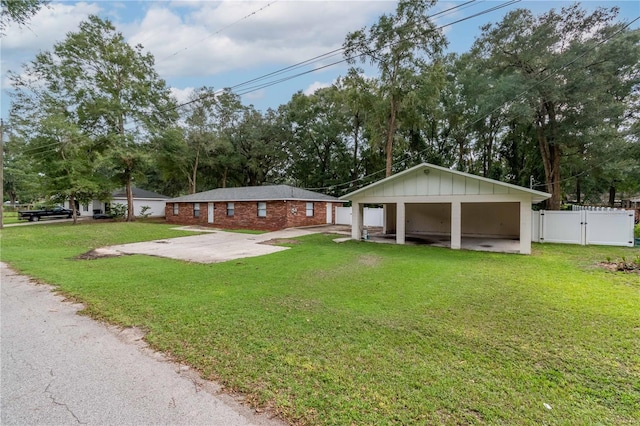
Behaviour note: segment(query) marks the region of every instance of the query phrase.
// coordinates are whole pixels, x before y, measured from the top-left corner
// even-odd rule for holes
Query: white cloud
[[[372,18],[393,6],[394,2],[314,1],[283,1],[275,3],[257,2],[203,2],[188,8],[172,9],[161,3],[149,9],[137,28],[130,28],[130,41],[134,44],[141,43],[155,56],[158,71],[167,78],[179,76],[205,76],[228,71],[253,69],[258,66],[267,65],[293,64],[341,47],[347,33],[363,27]]]
[[[2,38],[2,50],[47,50],[56,42],[63,40],[67,32],[77,30],[79,23],[90,15],[99,13],[101,9],[97,3],[89,3],[82,2],[74,4],[64,3],[53,3],[40,9],[37,14],[32,17],[27,26],[19,28],[14,22],[8,26],[6,36]]]
[[[309,85],[303,92],[306,95],[310,95],[314,93],[318,90],[324,88],[329,87],[334,83],[332,82],[329,83],[325,82],[320,82],[316,81]]]
[[[185,103],[185,102],[189,101],[189,97],[195,92],[195,88],[191,87],[187,87],[183,89],[176,88],[171,86],[170,91],[172,96],[176,99],[179,104]]]
[[[267,92],[265,89],[260,89],[250,92],[249,92],[243,95],[243,98],[251,101],[253,100],[257,100],[262,99],[266,96]]]

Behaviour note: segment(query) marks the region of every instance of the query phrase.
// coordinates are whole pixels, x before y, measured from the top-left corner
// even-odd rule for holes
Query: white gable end
[[[526,188],[519,189],[513,186],[508,186],[502,183],[469,175],[429,168],[422,168],[417,170],[413,170],[400,176],[393,176],[393,179],[387,179],[376,185],[371,186],[359,192],[357,198],[376,197],[374,198],[425,196],[433,197],[442,196],[489,195],[498,195],[509,194],[520,196],[528,194]]]

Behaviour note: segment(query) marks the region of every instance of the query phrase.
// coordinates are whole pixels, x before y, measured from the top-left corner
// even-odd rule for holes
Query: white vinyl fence
[[[547,243],[561,243],[585,245],[607,245],[632,247],[634,243],[633,229],[634,225],[634,212],[626,210],[615,210],[593,211],[587,210],[565,211],[543,211],[533,212],[532,221],[532,241]]]
[[[363,225],[373,227],[383,227],[383,208],[373,208],[363,207]],[[345,225],[352,225],[352,207],[336,207],[336,224]]]

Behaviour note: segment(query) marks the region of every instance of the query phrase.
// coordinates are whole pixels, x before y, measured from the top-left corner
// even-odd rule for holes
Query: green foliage
[[[110,209],[110,213],[114,219],[119,220],[125,218],[127,211],[127,206],[123,204],[119,203],[115,203],[111,205]]]
[[[253,405],[271,407],[290,423],[311,424],[634,424],[638,422],[640,337],[637,332],[640,298],[637,274],[603,271],[596,266],[607,254],[617,258],[638,256],[639,249],[536,244],[532,256],[456,251],[438,248],[349,242],[335,245],[332,236],[316,235],[302,238],[288,250],[267,256],[207,265],[143,256],[130,256],[92,260],[73,260],[76,256],[99,246],[184,235],[164,225],[113,223],[89,225],[6,228],[3,232],[2,260],[84,302],[87,314],[124,326],[137,326],[149,331],[145,339],[156,349],[169,352],[175,360],[191,365],[206,378],[216,379],[228,389],[244,393]]]
[[[145,220],[149,217],[151,213],[150,214],[151,207],[149,206],[141,206],[140,212],[138,216],[140,218],[144,220]]]
[[[438,74],[437,59],[446,43],[444,36],[431,20],[428,14],[430,8],[437,3],[433,0],[402,0],[398,3],[395,15],[383,15],[368,30],[362,29],[348,34],[344,43],[344,54],[349,63],[362,62],[369,62],[377,67],[379,72],[381,107],[378,111],[379,129],[384,129],[384,134],[379,134],[379,140],[383,140],[386,157],[386,176],[391,175],[392,171],[395,138],[397,129],[402,123],[406,128],[419,127],[419,115],[415,114],[416,97],[424,104],[434,104],[440,84],[428,85],[438,80],[433,76]]]
[[[639,223],[634,226],[634,234],[635,238],[640,238],[640,223]]]
[[[583,177],[582,182],[566,178],[567,171],[578,177],[588,174],[592,176],[602,175],[606,186],[617,179],[615,163],[624,159],[628,140],[624,138],[623,124],[634,106],[631,97],[633,89],[640,81],[637,67],[640,60],[640,31],[629,29],[616,21],[618,10],[601,8],[589,14],[577,3],[559,10],[553,10],[537,16],[525,8],[508,13],[502,22],[485,26],[472,51],[478,64],[489,72],[492,90],[481,104],[500,109],[500,115],[512,121],[529,125],[536,130],[529,135],[540,149],[540,158],[544,168],[546,191],[553,194],[546,207],[559,210],[564,190],[580,193],[584,184],[593,184]]]
[[[0,36],[4,35],[8,24],[14,22],[21,26],[25,26],[33,15],[34,15],[40,10],[42,6],[49,4],[48,0],[0,0],[1,11],[0,16]]]
[[[142,46],[131,47],[109,21],[93,15],[80,24],[78,32],[68,33],[64,41],[55,44],[52,51],[42,52],[30,63],[25,65],[22,74],[10,73],[10,78],[17,89],[11,112],[12,121],[19,133],[27,142],[27,150],[33,154],[41,173],[46,176],[47,192],[58,196],[86,202],[93,198],[103,198],[115,184],[129,188],[133,179],[144,180],[143,170],[150,158],[146,141],[162,127],[170,125],[175,117],[172,100],[165,82],[155,73],[153,56],[143,52]],[[128,219],[133,218],[133,203],[128,199]],[[126,125],[134,121],[136,126]]]

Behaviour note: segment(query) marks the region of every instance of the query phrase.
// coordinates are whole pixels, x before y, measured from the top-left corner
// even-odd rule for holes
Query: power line
[[[274,76],[299,67],[324,57],[331,56],[335,56],[338,52],[342,52],[346,48],[342,47],[340,48],[301,62],[244,82],[235,85],[228,88],[219,90],[211,94],[206,94],[192,100],[174,106],[163,111],[164,112],[174,110],[200,101],[210,96],[215,96],[219,94],[224,90],[239,88],[250,83],[265,79],[270,76]],[[414,37],[410,37],[399,41],[391,42],[370,52],[359,54],[325,65],[315,68],[273,81],[254,86],[241,92],[242,95],[287,81],[332,66],[358,58],[367,54],[387,48],[404,41],[410,40]],[[511,0],[461,19],[454,21],[436,28],[432,31],[437,31],[442,29],[509,6],[520,2],[522,0]],[[449,13],[453,10],[464,7],[476,0],[473,0],[468,2],[458,5],[436,14],[428,16],[430,17],[441,14],[445,12]]]
[[[174,57],[183,52],[197,45],[211,37],[215,35],[219,34],[223,31],[237,24],[242,21],[247,19],[266,9],[275,3],[276,3],[280,0],[274,0],[264,6],[260,7],[259,9],[255,10],[239,19],[225,26],[214,32],[209,34],[205,37],[197,41],[191,45],[183,48],[159,60],[162,61]]]
[[[160,113],[172,111],[202,100],[212,96],[216,96],[220,94],[225,90],[231,90],[240,88],[249,84],[299,68],[305,65],[323,58],[328,58],[342,53],[346,49],[342,47],[298,63],[249,80],[235,85],[229,88],[220,89],[211,94],[206,94],[192,100],[164,109]],[[236,94],[241,96],[265,88],[288,81],[295,78],[318,71],[365,55],[365,53],[353,56],[292,75],[275,80],[248,87]],[[522,0],[510,0],[506,2],[484,10],[469,16],[449,23],[436,28],[432,31],[437,31],[442,29],[514,4]],[[453,11],[463,9],[476,2],[478,0],[470,0],[466,2],[449,8],[429,16],[429,18],[436,16],[444,16],[453,12]],[[275,0],[267,5],[242,18],[230,25],[217,31],[218,33],[240,21],[264,9],[279,0]],[[387,44],[378,50],[389,47],[406,40],[411,40],[412,37]],[[55,146],[61,142],[55,142],[49,146]],[[43,147],[33,148],[35,150]],[[133,121],[140,122],[137,119]]]
[[[511,99],[504,102],[498,107],[474,121],[465,126],[462,130],[465,131],[480,121],[485,119],[508,104],[517,100],[533,89],[556,75],[560,72],[603,44],[607,42],[628,28],[634,23],[640,19],[640,15],[623,26],[618,30],[586,50],[575,58],[561,66],[542,80],[532,85]],[[336,189],[350,185],[356,182],[365,180],[378,174],[386,170],[382,169],[362,177],[342,183],[319,188],[305,188],[312,190],[323,190]],[[553,181],[552,184],[559,183],[573,179],[595,169],[595,165],[593,168],[584,171],[577,175],[557,181]],[[394,161],[393,166],[396,166],[405,161],[411,159],[407,153],[401,160]],[[426,152],[429,147],[414,154],[420,155]],[[535,185],[539,187],[547,186],[546,182],[544,185]]]

